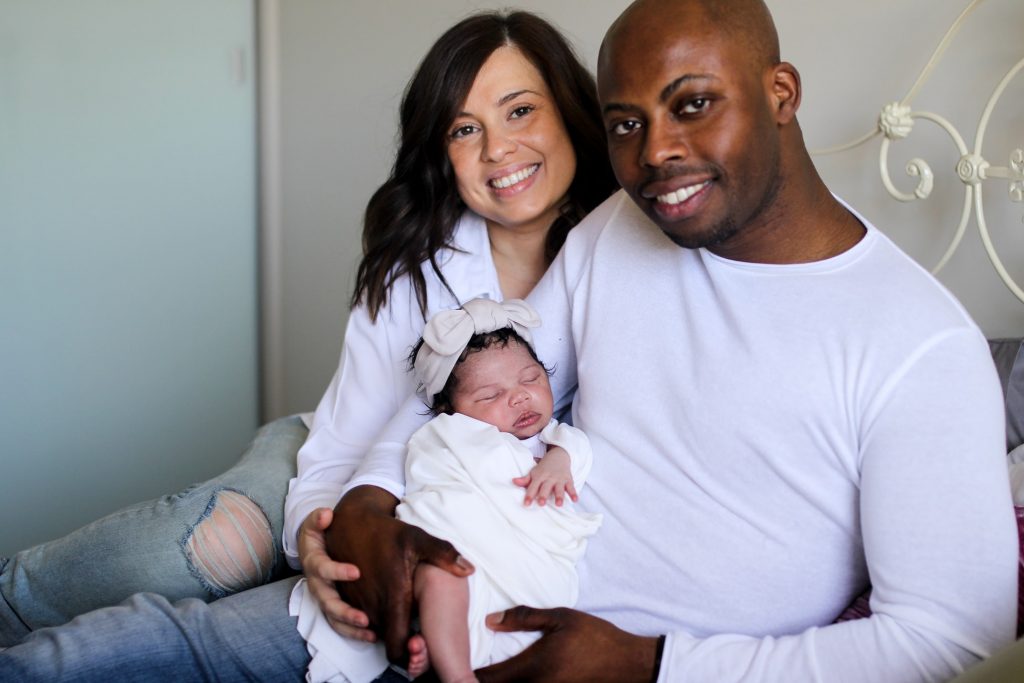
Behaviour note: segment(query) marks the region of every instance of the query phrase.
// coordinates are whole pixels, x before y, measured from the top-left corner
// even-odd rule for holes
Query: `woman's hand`
[[[338,582],[337,587],[342,598],[365,613],[370,628],[383,637],[388,660],[401,664],[407,660],[413,595],[413,573],[420,562],[430,563],[460,577],[471,575],[473,567],[461,557],[453,546],[395,518],[397,499],[385,490],[372,486],[359,486],[348,492],[335,508],[333,521],[326,530],[326,548],[331,557],[353,563],[361,569],[358,580]]]
[[[318,508],[309,514],[300,527],[298,538],[298,552],[308,587],[333,629],[344,636],[369,642],[377,640],[375,634],[367,628],[369,622],[365,613],[352,607],[342,600],[334,583],[352,581],[359,579],[359,569],[352,564],[333,561],[326,552],[325,531],[332,522],[333,512],[327,508]]]
[[[549,498],[553,498],[556,506],[561,506],[566,495],[575,503],[578,499],[571,473],[570,455],[563,448],[553,445],[526,476],[513,479],[514,484],[525,488],[524,505],[528,506],[535,500],[539,506],[544,506]]]

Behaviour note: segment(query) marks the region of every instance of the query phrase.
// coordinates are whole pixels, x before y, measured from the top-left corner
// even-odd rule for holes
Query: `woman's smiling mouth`
[[[540,168],[539,162],[504,176],[488,180],[488,184],[495,189],[507,189],[524,181],[534,175]]]

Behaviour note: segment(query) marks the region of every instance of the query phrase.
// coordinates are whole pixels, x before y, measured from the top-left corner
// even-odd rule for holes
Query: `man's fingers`
[[[531,655],[530,648],[527,649],[515,656],[477,671],[475,673],[480,683],[500,683],[532,680],[536,678],[533,674],[533,661]]]
[[[389,594],[386,609],[386,627],[384,635],[385,648],[387,657],[390,662],[402,665],[406,664],[407,648],[407,642],[410,630],[410,616],[412,605],[411,581],[404,584],[408,590],[403,589],[399,592],[393,592]]]
[[[451,543],[438,539],[424,532],[418,536],[416,543],[416,550],[421,561],[434,565],[458,577],[465,577],[474,572],[473,565],[463,558]]]
[[[485,620],[486,625],[492,630],[505,632],[510,631],[542,631],[547,632],[558,626],[560,609],[539,609],[523,606],[518,606],[501,612],[493,613],[487,616]]]

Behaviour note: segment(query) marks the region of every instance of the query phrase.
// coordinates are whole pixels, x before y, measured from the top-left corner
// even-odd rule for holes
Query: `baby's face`
[[[549,423],[553,410],[553,400],[546,371],[530,355],[526,347],[512,340],[506,347],[492,347],[471,354],[457,366],[458,384],[452,399],[454,411],[493,425],[502,431],[523,439],[536,435]]]

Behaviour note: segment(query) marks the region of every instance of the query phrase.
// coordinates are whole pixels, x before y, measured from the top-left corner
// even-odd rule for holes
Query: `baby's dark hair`
[[[536,361],[548,376],[552,375],[552,370],[546,367],[538,358],[532,346],[528,343],[511,327],[506,327],[494,331],[474,334],[470,339],[465,350],[461,353],[444,386],[433,398],[433,402],[429,407],[431,414],[435,415],[454,413],[453,397],[458,386],[458,375],[457,370],[470,354],[495,347],[503,348],[514,342],[526,348],[531,358]],[[422,337],[413,348],[408,359],[410,371],[414,368],[415,360],[418,353],[424,342]]]

